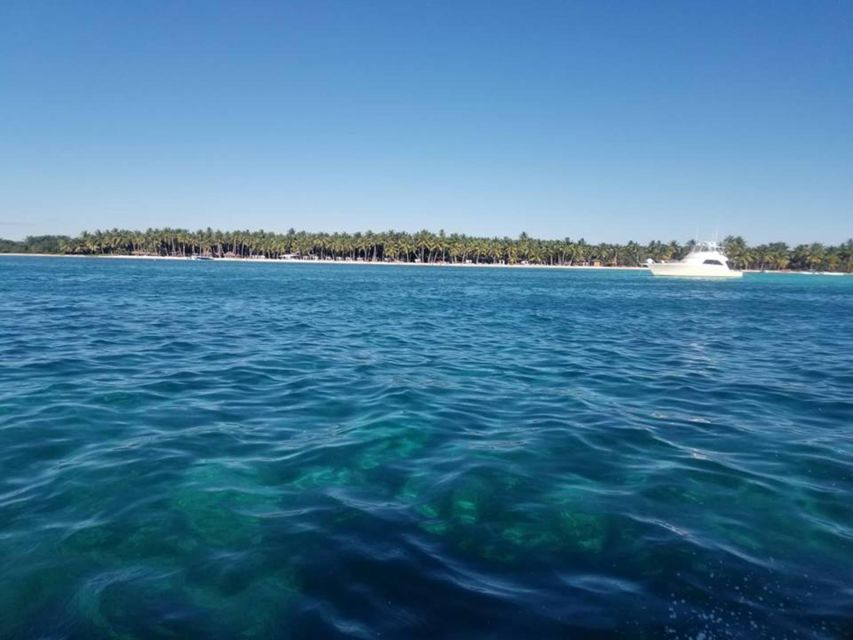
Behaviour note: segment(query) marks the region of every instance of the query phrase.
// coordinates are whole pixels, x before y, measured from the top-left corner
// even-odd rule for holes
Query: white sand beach
[[[638,267],[624,266],[587,265],[508,264],[428,262],[402,262],[392,261],[388,262],[355,260],[321,260],[294,258],[282,259],[222,257],[209,260],[211,262],[294,264],[337,265],[383,266],[450,268],[496,268],[529,269],[586,270],[648,270],[645,266]],[[0,256],[21,257],[35,257],[65,259],[106,260],[178,261],[192,261],[191,257],[173,256],[130,255],[88,255],[66,254],[24,253],[5,253]]]

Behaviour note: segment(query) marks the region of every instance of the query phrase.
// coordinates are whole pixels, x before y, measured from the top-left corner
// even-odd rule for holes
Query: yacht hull
[[[677,277],[704,278],[721,278],[726,279],[737,278],[741,278],[743,274],[741,271],[733,271],[722,265],[693,265],[681,263],[652,263],[647,266],[654,276]]]

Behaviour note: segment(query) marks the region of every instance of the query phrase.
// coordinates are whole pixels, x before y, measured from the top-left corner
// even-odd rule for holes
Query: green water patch
[[[819,559],[829,565],[844,564],[853,552],[853,545],[850,541],[851,520],[849,505],[836,494],[804,488],[787,489],[787,495],[750,483],[732,494],[728,502],[702,514],[701,526],[709,538],[740,553],[760,559],[769,555],[795,565],[801,563],[804,558]],[[789,508],[794,503],[796,508]]]
[[[455,540],[460,550],[497,564],[542,563],[553,557],[560,551],[561,537],[550,522],[534,514],[517,511],[513,513],[508,511],[500,514],[501,520],[482,519],[475,527],[464,529],[454,529]]]
[[[7,568],[0,577],[0,638],[35,637],[33,629],[44,629],[47,619],[56,619],[64,607],[69,595],[70,588],[77,576],[84,575],[87,569],[86,563],[77,558],[61,558],[40,554],[22,554],[16,557],[27,561],[16,567]]]
[[[558,513],[559,531],[560,541],[572,549],[586,553],[599,553],[604,549],[607,533],[607,528],[605,520],[601,515],[589,512],[571,505],[561,505]]]
[[[257,476],[242,470],[237,470],[218,463],[206,463],[193,466],[187,473],[182,483],[172,491],[169,501],[170,508],[179,515],[180,519],[192,536],[201,543],[219,546],[240,546],[260,542],[262,516],[267,513],[277,511],[280,507],[279,491],[259,484]]]
[[[519,512],[518,503],[524,493],[530,489],[528,480],[510,472],[501,472],[490,466],[463,474],[453,484],[446,496],[447,511],[450,519],[460,529],[482,526],[490,526],[494,523],[514,518]]]
[[[129,510],[109,521],[93,521],[67,527],[57,542],[56,551],[63,555],[82,555],[95,562],[103,558],[139,559],[159,557],[163,558],[178,556],[190,550],[193,546],[191,538],[175,535],[176,527],[179,523],[179,515],[169,509],[169,503],[147,505]]]
[[[367,471],[393,462],[412,457],[423,449],[427,441],[427,436],[425,430],[401,426],[382,429],[378,434],[371,430],[371,435],[376,439],[357,457],[356,464],[357,468]]]
[[[342,487],[359,485],[365,482],[362,474],[351,469],[331,466],[313,466],[300,472],[292,479],[285,484],[286,488],[300,491],[315,490],[330,487]]]
[[[507,544],[501,540],[490,536],[486,538],[475,539],[469,538],[461,538],[457,544],[458,548],[463,552],[493,564],[506,565],[514,564],[519,562],[521,556],[517,548]]]
[[[533,520],[524,520],[520,519],[501,529],[500,534],[503,539],[515,546],[527,549],[541,549],[554,550],[558,548],[561,538],[560,534],[545,523]]]
[[[140,607],[147,609],[146,614],[150,614],[151,601],[159,599],[176,604],[177,599],[168,587],[166,579],[161,576],[147,581],[146,587],[133,594],[123,594],[123,585],[137,577],[144,577],[144,571],[140,569],[125,569],[95,575],[83,581],[75,591],[74,598],[69,607],[80,621],[87,633],[94,636],[120,640],[130,640],[137,637],[131,621]],[[153,622],[146,632],[153,635],[169,637],[174,635],[177,629],[164,629],[158,622],[149,620],[149,624]]]
[[[531,553],[542,551],[557,552],[569,530],[585,545],[596,547],[594,523],[582,522],[580,514],[575,518],[574,527],[554,521],[548,510],[522,499],[530,490],[530,481],[511,473],[498,473],[491,469],[478,469],[460,475],[451,482],[444,484],[431,484],[425,474],[414,474],[402,485],[397,494],[399,500],[409,505],[419,528],[428,534],[446,538],[447,543],[464,553],[502,564],[515,562]]]
[[[448,523],[440,521],[425,521],[420,523],[420,528],[428,533],[435,535],[443,535],[447,533],[450,527]]]
[[[124,539],[124,530],[110,523],[91,523],[72,528],[58,544],[60,552],[69,554],[108,553],[118,548]]]
[[[717,516],[709,518],[707,533],[714,535],[708,537],[714,540],[715,545],[725,549],[727,548],[740,555],[756,557],[763,557],[766,543],[765,534],[750,527],[745,527],[740,523],[729,518]]]
[[[425,504],[420,504],[415,507],[416,511],[421,515],[427,518],[433,519],[438,518],[442,515],[437,505],[432,504],[428,503],[423,503]]]
[[[679,505],[679,509],[688,509],[702,507],[706,505],[708,497],[707,492],[703,491],[701,486],[696,486],[684,478],[677,482],[668,482],[649,480],[647,485],[642,491],[643,497],[652,502]]]
[[[222,557],[220,570],[213,575],[207,573],[192,581],[183,570],[160,568],[151,565],[121,566],[94,575],[79,584],[69,607],[87,635],[122,640],[149,637],[185,638],[192,637],[227,638],[257,638],[280,637],[286,623],[288,610],[299,590],[294,574],[288,570],[254,571],[250,577],[233,578],[234,568]]]
[[[561,550],[583,555],[597,555],[603,551],[611,534],[611,528],[605,505],[585,487],[573,483],[562,486],[555,491],[548,493],[544,505],[549,514],[549,519],[553,524],[552,533],[558,537]]]
[[[248,580],[243,576],[228,575],[235,572],[226,569],[218,579],[211,582],[207,580],[185,585],[185,593],[191,603],[212,619],[220,630],[229,630],[226,637],[249,638],[260,638],[281,637],[285,631],[288,610],[300,590],[296,574],[288,569],[267,571]]]
[[[373,491],[387,491],[393,495],[398,470],[391,474],[389,467],[400,461],[412,459],[423,450],[428,438],[422,431],[409,426],[384,421],[374,424],[365,425],[349,436],[352,441],[345,445],[315,452],[312,458],[315,463],[307,464],[296,461],[280,472],[278,486],[289,491],[301,492],[352,487],[369,487]]]
[[[483,515],[486,504],[492,496],[495,488],[489,486],[488,481],[477,477],[467,479],[463,484],[451,493],[449,503],[450,517],[456,526],[466,527],[467,526],[476,525]]]
[[[406,478],[396,494],[396,499],[407,504],[415,504],[419,502],[429,490],[431,486],[428,473],[415,473],[410,475]]]
[[[433,535],[442,535],[448,532],[449,525],[443,518],[441,502],[437,500],[429,474],[425,473],[414,473],[407,477],[399,487],[394,496],[395,501],[408,507],[417,521],[419,528]]]
[[[481,479],[473,476],[463,478],[453,487],[441,491],[442,487],[427,487],[425,478],[416,476],[408,480],[398,495],[411,504],[415,513],[423,519],[422,524],[427,531],[445,532],[451,529],[459,530],[476,525],[482,515],[483,503],[488,497],[490,490],[487,484]]]

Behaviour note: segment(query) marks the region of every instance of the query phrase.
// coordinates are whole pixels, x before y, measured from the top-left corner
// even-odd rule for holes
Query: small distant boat
[[[728,259],[723,253],[719,246],[714,242],[702,242],[695,245],[687,256],[679,261],[657,263],[649,259],[646,263],[653,276],[705,278],[741,278],[744,273],[729,268]]]
[[[208,261],[214,259],[210,256],[200,255],[192,255],[190,258],[193,260],[203,260]]]

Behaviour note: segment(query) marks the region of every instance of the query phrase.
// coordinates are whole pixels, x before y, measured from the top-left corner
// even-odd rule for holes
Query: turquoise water
[[[748,275],[740,282],[673,281],[630,272],[424,268],[20,258],[5,257],[0,269],[0,638],[285,638],[348,637],[843,638],[853,633],[853,278]]]

